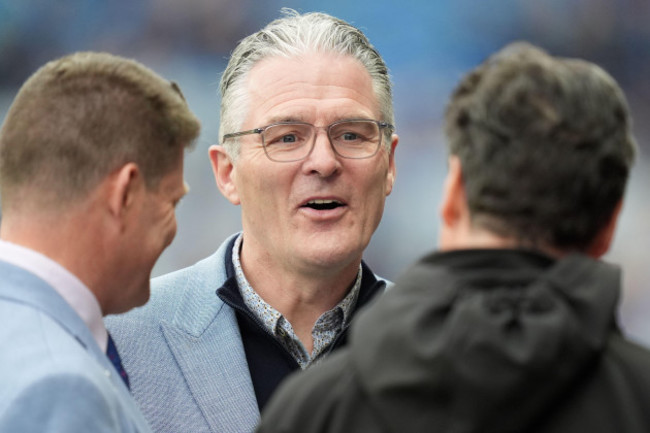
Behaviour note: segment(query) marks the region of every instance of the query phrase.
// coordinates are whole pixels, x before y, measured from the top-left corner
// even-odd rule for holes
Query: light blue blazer
[[[129,375],[133,394],[154,431],[162,433],[247,432],[253,431],[259,419],[259,412],[235,313],[232,308],[222,302],[215,292],[226,281],[225,252],[232,237],[224,242],[214,254],[190,267],[153,279],[151,299],[146,305],[123,315],[108,317],[106,323],[119,348],[126,371]]]
[[[0,369],[0,433],[14,433],[51,432],[84,433],[151,432],[146,422],[118,373],[94,339],[89,329],[79,316],[50,285],[22,268],[0,261]]]

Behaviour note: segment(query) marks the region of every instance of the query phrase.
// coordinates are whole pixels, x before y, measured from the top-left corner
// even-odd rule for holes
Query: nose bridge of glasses
[[[323,142],[324,140],[325,149],[336,155],[337,153],[334,147],[334,143],[330,135],[329,128],[330,130],[330,125],[324,126],[320,126],[310,125],[312,133],[310,154],[314,152],[317,142]]]

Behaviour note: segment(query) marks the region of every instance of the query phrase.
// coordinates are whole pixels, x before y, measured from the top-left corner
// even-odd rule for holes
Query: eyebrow
[[[266,124],[268,125],[277,123],[294,122],[306,122],[302,116],[274,116],[269,119]]]

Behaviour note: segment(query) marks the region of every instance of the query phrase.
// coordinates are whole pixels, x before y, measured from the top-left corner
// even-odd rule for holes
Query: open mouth
[[[344,206],[344,203],[336,200],[328,200],[326,199],[322,200],[310,200],[301,207],[308,207],[317,210],[329,210]]]

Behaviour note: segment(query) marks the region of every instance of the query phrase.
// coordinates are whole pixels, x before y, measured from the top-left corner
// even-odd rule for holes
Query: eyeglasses
[[[276,123],[263,127],[235,133],[225,134],[223,140],[250,134],[261,134],[264,151],[269,159],[276,162],[290,162],[305,159],[311,152],[315,144],[317,129],[325,129],[331,145],[335,153],[343,158],[358,159],[370,158],[376,154],[382,143],[383,130],[392,131],[394,126],[384,122],[362,119],[337,121],[327,126],[319,127],[303,122],[284,122]]]

